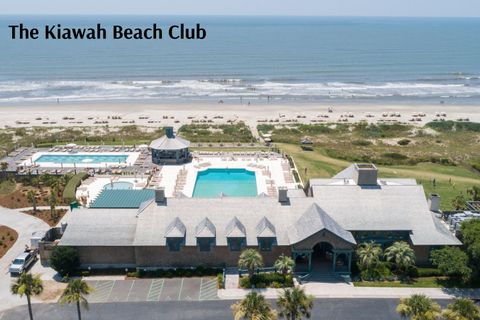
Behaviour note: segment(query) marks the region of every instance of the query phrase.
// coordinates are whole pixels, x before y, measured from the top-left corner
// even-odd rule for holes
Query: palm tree
[[[60,302],[61,304],[66,303],[76,303],[77,309],[78,319],[81,320],[81,309],[80,304],[83,304],[84,308],[88,311],[88,302],[85,296],[93,292],[93,288],[92,288],[84,281],[80,279],[74,279],[69,282],[61,297]]]
[[[259,252],[257,250],[253,249],[245,249],[240,255],[238,263],[239,267],[240,268],[247,269],[250,278],[252,277],[255,271],[255,269],[259,268],[263,266],[263,258]]]
[[[36,203],[36,192],[32,190],[29,190],[27,194],[27,199],[32,203],[33,209],[34,214],[37,210]]]
[[[293,320],[300,319],[303,317],[310,318],[313,305],[314,297],[310,295],[306,295],[304,289],[298,287],[290,289],[284,289],[283,293],[278,297],[277,303],[280,308],[279,316],[287,318],[285,319],[289,320]]]
[[[449,304],[445,310],[443,311],[442,316],[445,320],[480,320],[480,312],[479,307],[476,306],[474,301],[470,299],[466,298],[458,298],[460,299],[455,299],[453,303]]]
[[[56,210],[56,206],[58,203],[54,190],[52,190],[49,201],[51,217],[52,220],[55,221],[57,220]]]
[[[31,301],[30,299],[32,295],[39,295],[43,290],[43,284],[41,278],[40,280],[40,275],[33,275],[29,273],[22,273],[11,286],[11,293],[15,295],[20,295],[20,297],[26,296],[27,298],[28,308],[30,320],[33,320],[33,316],[32,312]]]
[[[415,265],[415,255],[413,249],[404,241],[396,242],[385,250],[385,254],[384,255],[386,260],[394,263],[398,271],[402,272],[406,270],[410,266]]]
[[[239,320],[243,319],[248,320],[272,320],[277,319],[277,315],[275,311],[271,306],[266,300],[264,296],[256,292],[249,292],[243,300],[239,301],[231,306],[233,312],[234,320]]]
[[[439,305],[432,300],[426,296],[422,294],[415,294],[407,298],[400,299],[400,303],[395,310],[400,314],[402,318],[416,320],[432,320],[437,319],[440,314],[441,310]]]
[[[1,162],[0,164],[0,168],[2,172],[2,175],[3,179],[6,179],[7,175],[6,176],[6,171],[8,167],[8,163],[6,162]]]
[[[286,275],[289,273],[293,272],[293,271],[295,267],[295,261],[290,257],[283,254],[278,257],[278,258],[275,262],[274,266],[276,270],[284,275]]]
[[[373,242],[368,243],[364,243],[360,244],[357,250],[356,249],[358,267],[362,270],[370,270],[379,264],[382,251],[381,246]]]

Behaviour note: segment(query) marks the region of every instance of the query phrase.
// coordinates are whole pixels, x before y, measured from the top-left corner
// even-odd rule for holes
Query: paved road
[[[15,306],[25,303],[24,299],[11,295],[9,290],[11,279],[8,270],[10,263],[19,253],[23,251],[26,244],[30,244],[30,238],[32,233],[36,231],[48,230],[49,226],[41,220],[32,216],[18,212],[18,211],[0,207],[0,224],[5,225],[17,231],[18,235],[18,239],[9,251],[0,260],[0,311]]]
[[[173,320],[200,319],[219,320],[232,319],[230,306],[235,301],[221,300],[214,301],[193,302],[183,301],[157,302],[139,302],[90,304],[90,310],[83,313],[85,319],[93,320],[97,319],[108,320],[128,320],[132,319],[153,320]],[[322,299],[315,301],[312,319],[339,320],[390,320],[401,319],[394,311],[399,299]],[[39,320],[76,319],[75,307],[71,305],[44,304],[33,306],[34,319]],[[2,316],[0,312],[0,320],[24,320],[28,314],[25,305],[6,311]],[[449,302],[444,300],[439,302],[444,306]]]

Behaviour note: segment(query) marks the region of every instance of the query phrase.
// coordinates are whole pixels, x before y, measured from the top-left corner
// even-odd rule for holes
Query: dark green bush
[[[418,268],[418,277],[429,277],[442,276],[443,274],[439,269],[435,268]]]
[[[241,278],[240,279],[240,286],[243,288],[251,288],[253,285],[255,288],[278,287],[293,287],[293,279],[291,275],[285,275],[277,273],[262,273],[260,274],[255,274],[250,278],[246,276]]]
[[[360,146],[368,146],[372,144],[373,143],[367,140],[353,140],[352,143],[353,145]]]
[[[50,258],[50,264],[53,269],[59,273],[63,277],[75,274],[80,265],[80,261],[78,252],[75,248],[63,246],[56,246],[52,251]]]
[[[397,144],[403,146],[404,146],[408,145],[411,141],[412,140],[406,139],[402,139],[398,141]]]
[[[408,159],[408,156],[399,153],[391,152],[390,153],[386,153],[382,154],[383,157],[392,159],[397,160],[404,160]]]

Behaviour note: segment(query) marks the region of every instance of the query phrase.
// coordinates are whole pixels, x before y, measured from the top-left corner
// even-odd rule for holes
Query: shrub
[[[385,153],[382,155],[383,157],[392,159],[397,160],[404,160],[408,159],[408,156],[399,153],[391,152],[389,153]]]
[[[368,146],[372,144],[373,143],[367,140],[353,140],[352,143],[352,145],[361,146]]]
[[[443,275],[441,271],[439,269],[435,268],[417,268],[418,273],[418,277],[430,277],[441,276]]]
[[[50,258],[50,264],[54,270],[55,270],[63,277],[71,275],[75,273],[77,269],[80,265],[80,261],[78,252],[75,248],[62,246],[56,246],[52,251]]]
[[[223,273],[219,273],[218,275],[217,273],[217,285],[218,289],[224,289],[224,280]]]
[[[251,278],[245,277],[240,278],[240,286],[243,288],[250,288],[253,286],[256,288],[261,288],[272,287],[276,288],[281,287],[293,287],[293,279],[292,275],[288,274],[289,275],[284,275],[277,273],[263,273],[261,274],[254,274]]]
[[[382,281],[388,278],[392,275],[389,267],[388,263],[384,262],[379,262],[377,265],[372,268],[366,269],[362,271],[361,272],[361,278],[364,280],[370,280],[368,281],[377,280]]]
[[[412,140],[406,139],[402,139],[398,141],[397,144],[403,146],[404,146],[408,145],[411,141]]]
[[[447,247],[432,251],[431,258],[432,263],[441,271],[443,275],[454,277],[460,277],[466,280],[471,276],[472,271],[467,265],[468,261],[468,257],[466,253],[457,247]]]

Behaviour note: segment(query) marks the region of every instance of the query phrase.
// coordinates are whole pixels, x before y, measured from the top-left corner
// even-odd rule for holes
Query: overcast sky
[[[2,0],[0,6],[0,13],[11,14],[142,14],[169,15],[299,15],[322,16],[384,16],[469,17],[480,17],[480,0],[133,0],[22,0],[18,1],[10,0]]]

